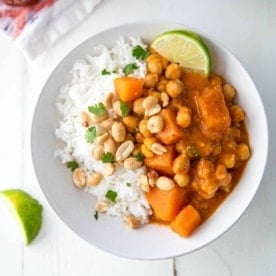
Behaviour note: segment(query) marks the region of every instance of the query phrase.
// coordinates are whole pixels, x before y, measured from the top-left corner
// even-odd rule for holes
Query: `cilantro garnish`
[[[149,56],[149,52],[143,48],[139,45],[138,45],[134,47],[132,51],[132,56],[138,59],[144,60],[145,59]]]
[[[115,160],[115,158],[113,154],[109,152],[106,152],[102,155],[101,159],[103,163],[113,163]]]
[[[102,75],[109,75],[112,73],[106,69],[103,69],[101,72]]]
[[[143,162],[143,156],[141,152],[137,152],[139,153],[133,155],[136,159],[138,162]]]
[[[93,143],[96,137],[96,127],[92,127],[88,128],[85,134],[85,138],[88,143]]]
[[[116,201],[117,196],[117,192],[116,192],[112,190],[108,190],[105,195],[106,198],[111,201],[115,203]]]
[[[68,161],[66,164],[67,168],[71,169],[71,171],[73,171],[79,167],[79,164],[74,160],[72,161]]]
[[[127,187],[131,187],[131,183],[128,182],[126,183]]]
[[[123,102],[120,103],[120,108],[122,115],[123,116],[127,116],[130,110],[129,105],[128,107],[127,103]]]
[[[92,106],[88,106],[88,108],[89,112],[90,112],[96,115],[97,116],[101,116],[105,114],[106,113],[106,109],[103,103],[101,102],[99,102],[99,103]]]
[[[126,75],[130,74],[134,72],[134,70],[140,68],[134,63],[129,63],[131,64],[127,64],[123,69],[124,74]]]
[[[98,220],[98,211],[95,211],[94,216],[95,220]]]

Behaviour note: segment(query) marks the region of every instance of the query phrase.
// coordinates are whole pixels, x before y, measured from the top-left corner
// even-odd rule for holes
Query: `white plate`
[[[211,40],[196,30],[203,38],[210,49],[212,57],[212,71],[220,74],[238,90],[238,101],[246,111],[252,155],[241,181],[231,194],[211,217],[193,233],[191,237],[184,239],[174,233],[167,227],[154,224],[150,224],[137,230],[131,230],[118,220],[110,217],[102,216],[96,221],[93,216],[93,204],[94,200],[89,194],[75,188],[72,184],[70,171],[62,165],[60,161],[53,157],[53,152],[57,149],[60,142],[55,138],[54,131],[58,124],[59,116],[55,106],[56,98],[60,88],[76,59],[84,57],[91,52],[92,48],[100,43],[110,46],[121,36],[139,36],[146,42],[150,42],[153,37],[165,31],[175,29],[188,29],[179,24],[160,22],[145,22],[125,25],[107,30],[89,39],[78,46],[58,65],[49,78],[39,98],[33,119],[31,148],[34,166],[40,186],[49,203],[62,221],[78,235],[91,244],[114,254],[130,258],[151,260],[167,258],[185,254],[202,247],[206,245],[218,237],[232,226],[244,212],[253,198],[260,183],[265,166],[267,153],[268,141],[267,126],[265,114],[261,100],[253,82],[239,61],[227,50],[220,44]]]

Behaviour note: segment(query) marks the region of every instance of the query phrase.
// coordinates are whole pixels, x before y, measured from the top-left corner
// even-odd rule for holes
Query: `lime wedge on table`
[[[197,71],[201,71],[207,76],[209,75],[211,67],[211,58],[210,53],[208,48],[200,36],[193,32],[184,30],[175,30],[171,31],[165,32],[156,37],[150,45],[154,50],[167,59],[172,62],[178,63],[184,68]]]
[[[0,195],[10,204],[11,210],[15,215],[18,221],[23,232],[24,240],[26,245],[30,244],[30,243],[38,234],[41,227],[42,221],[42,208],[41,204],[27,193],[21,190],[17,189],[9,189],[11,190],[0,191]]]

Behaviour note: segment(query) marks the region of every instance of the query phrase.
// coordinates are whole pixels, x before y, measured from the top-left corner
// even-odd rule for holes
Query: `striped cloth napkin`
[[[17,43],[28,58],[33,59],[36,57],[53,44],[59,37],[67,32],[75,26],[88,15],[101,0],[41,0],[36,4],[24,7],[6,5],[0,0],[0,29],[13,39]]]

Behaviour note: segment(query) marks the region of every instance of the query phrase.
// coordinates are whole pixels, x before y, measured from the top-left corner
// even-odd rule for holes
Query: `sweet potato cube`
[[[173,175],[173,170],[172,170],[175,153],[174,149],[172,146],[168,146],[167,148],[167,152],[162,154],[163,155],[155,155],[151,157],[145,158],[145,160],[144,161],[147,168],[150,169],[156,170],[157,172],[162,173],[168,175]]]
[[[207,136],[211,136],[217,133],[225,134],[229,128],[231,123],[230,115],[223,96],[220,86],[215,86],[213,87],[204,89],[201,94],[197,95],[196,96],[197,109],[199,117],[200,117],[202,125],[204,132]]]
[[[160,190],[159,188],[155,187],[151,189],[147,194],[146,192],[146,197],[153,210],[156,219],[161,221],[168,222],[172,221],[187,201],[187,193],[184,189],[177,186],[171,190],[167,191]]]
[[[164,125],[163,129],[156,135],[162,142],[163,143],[167,145],[174,144],[183,137],[183,130],[177,125],[176,120],[176,115],[174,111],[170,109],[166,108],[161,110],[160,115],[163,119]]]
[[[173,220],[170,225],[171,229],[178,234],[183,237],[187,237],[198,227],[201,222],[201,219],[200,215],[196,209],[191,205],[187,205],[179,212]]]

